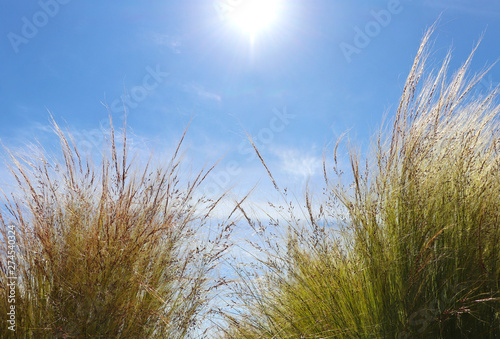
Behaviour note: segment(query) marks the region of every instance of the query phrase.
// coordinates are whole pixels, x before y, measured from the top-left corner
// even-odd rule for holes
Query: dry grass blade
[[[0,229],[2,240],[10,239],[11,228],[15,228],[16,244],[13,248],[5,240],[0,244],[0,279],[7,282],[9,268],[3,264],[9,258],[15,263],[18,276],[16,294],[16,333],[18,337],[41,338],[66,337],[159,338],[182,338],[193,335],[210,314],[209,303],[211,290],[216,283],[214,270],[222,255],[230,245],[231,221],[225,221],[216,227],[217,235],[216,239],[202,239],[199,234],[209,234],[212,215],[204,209],[204,197],[194,199],[195,190],[208,174],[201,171],[193,182],[182,172],[178,155],[185,132],[168,166],[155,168],[149,163],[129,163],[126,126],[119,141],[116,136],[112,121],[108,147],[99,166],[94,167],[88,158],[85,164],[71,137],[67,137],[51,117],[55,133],[59,138],[62,154],[62,165],[51,160],[41,151],[29,159],[9,152],[8,165],[18,186],[16,195],[3,194],[6,213],[0,213]],[[10,307],[7,296],[8,290],[3,287],[0,291],[0,311],[6,314]],[[2,322],[0,336],[6,337],[11,333],[6,322]]]

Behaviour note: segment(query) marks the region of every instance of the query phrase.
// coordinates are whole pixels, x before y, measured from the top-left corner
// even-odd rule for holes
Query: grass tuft
[[[306,193],[305,214],[290,207],[285,218],[271,221],[270,225],[288,232],[277,240],[270,231],[264,235],[257,249],[256,261],[261,263],[256,269],[237,269],[240,280],[234,291],[238,298],[237,311],[227,312],[226,338],[499,338],[500,333],[500,130],[498,88],[481,95],[474,94],[473,90],[486,72],[469,77],[468,72],[476,47],[462,66],[452,76],[448,76],[449,54],[436,72],[425,73],[425,66],[429,52],[430,29],[424,37],[405,85],[392,127],[379,133],[366,160],[361,158],[354,147],[348,146],[350,168],[348,184],[343,184],[345,175],[338,161],[342,140],[335,147],[332,167],[325,161],[325,201],[320,205],[312,203],[312,195]],[[253,228],[260,223],[249,220]],[[278,214],[284,211],[283,207],[277,207]]]
[[[221,256],[230,245],[228,240],[232,227],[230,223],[218,226],[208,242],[200,234],[207,234],[214,202],[196,196],[197,189],[210,170],[201,172],[192,179],[182,173],[179,152],[184,134],[168,165],[155,167],[149,162],[142,166],[137,161],[132,164],[128,157],[126,125],[121,140],[117,140],[112,126],[100,164],[95,165],[81,154],[72,141],[53,120],[53,126],[61,145],[62,162],[54,161],[41,151],[25,157],[8,151],[7,163],[18,188],[12,195],[4,194],[5,211],[0,216],[0,230],[3,240],[0,246],[0,281],[5,282],[16,281],[15,302],[9,303],[9,288],[4,284],[0,289],[0,311],[4,316],[15,304],[15,336],[19,338],[184,338],[200,328],[204,320],[210,313],[207,307],[217,282],[212,273]],[[6,338],[14,333],[8,329],[9,324],[3,320],[0,327],[0,336]],[[15,245],[11,247],[6,239],[13,239],[15,234]],[[10,279],[11,271],[16,275],[18,279]]]

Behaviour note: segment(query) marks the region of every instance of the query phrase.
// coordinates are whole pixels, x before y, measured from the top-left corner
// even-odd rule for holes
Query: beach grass
[[[500,110],[498,88],[475,90],[489,69],[471,75],[469,70],[477,45],[463,65],[450,75],[450,52],[437,69],[427,70],[433,27],[424,36],[408,76],[392,120],[378,131],[364,156],[346,135],[340,138],[323,164],[324,186],[321,193],[307,187],[303,199],[292,200],[288,191],[280,188],[258,147],[250,140],[278,194],[268,205],[275,210],[264,219],[253,217],[243,199],[230,208],[222,220],[213,214],[228,192],[216,197],[204,197],[201,188],[214,167],[190,175],[183,164],[182,145],[186,131],[167,162],[159,164],[130,155],[126,124],[118,137],[112,124],[100,157],[82,154],[75,140],[51,120],[62,150],[58,157],[39,149],[27,154],[4,149],[15,190],[3,192],[0,220],[0,312],[7,317],[15,305],[15,334],[8,321],[1,321],[0,337],[43,338],[200,338],[206,336],[224,338],[500,338]],[[228,259],[238,209],[256,237],[249,238],[247,257]],[[215,273],[220,264],[233,268],[228,281]],[[204,333],[208,323],[217,328]]]
[[[258,246],[254,246],[256,263],[251,270],[234,265],[240,281],[233,289],[237,307],[226,314],[225,338],[500,338],[500,129],[498,88],[476,92],[477,85],[487,71],[472,75],[468,73],[475,50],[457,71],[449,75],[450,53],[436,70],[427,71],[426,65],[430,52],[432,27],[425,35],[405,84],[399,105],[390,125],[383,127],[375,137],[367,156],[361,156],[354,144],[345,137],[339,140],[333,151],[333,157],[324,161],[324,195],[321,203],[314,203],[319,197],[307,191],[302,214],[287,206],[292,206],[284,191],[279,193],[285,200],[277,210],[283,217],[274,219],[267,227],[263,221],[248,219],[251,226],[263,230],[270,228],[285,230],[277,239],[275,232],[263,232]],[[348,166],[340,166],[341,149],[348,153]]]
[[[209,200],[198,194],[200,186],[212,169],[203,170],[190,176],[182,166],[181,148],[185,132],[170,160],[159,166],[130,157],[126,126],[117,137],[110,117],[111,128],[98,163],[94,164],[91,156],[80,153],[75,141],[52,120],[53,127],[61,146],[60,161],[40,150],[26,155],[5,150],[13,181],[18,188],[3,195],[4,213],[0,215],[0,230],[3,240],[0,249],[0,311],[3,315],[0,330],[0,337],[35,338],[183,338],[200,329],[210,311],[208,307],[213,290],[219,283],[213,273],[221,256],[229,247],[230,222],[215,224],[210,213],[219,201]],[[15,305],[15,329],[5,320],[12,305]],[[3,282],[15,282],[14,299],[10,290]]]

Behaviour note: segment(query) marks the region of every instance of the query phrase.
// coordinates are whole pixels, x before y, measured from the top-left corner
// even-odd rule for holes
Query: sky
[[[215,194],[233,187],[237,193],[244,192],[259,182],[254,199],[264,199],[272,188],[265,171],[252,149],[247,135],[252,137],[281,187],[295,187],[300,193],[307,181],[321,182],[323,150],[330,148],[338,136],[346,131],[364,149],[385,118],[392,118],[407,76],[425,30],[439,19],[435,30],[432,60],[436,67],[449,50],[453,52],[452,69],[457,69],[481,37],[482,41],[472,65],[474,73],[493,63],[500,57],[500,2],[492,0],[282,0],[262,2],[256,18],[247,17],[241,0],[186,0],[114,1],[51,0],[29,1],[3,0],[0,15],[0,140],[9,147],[18,148],[37,140],[49,150],[56,146],[50,127],[50,115],[75,136],[81,149],[98,153],[104,141],[101,132],[109,127],[108,116],[112,116],[115,126],[121,126],[127,110],[127,125],[137,151],[153,150],[158,157],[167,157],[191,120],[186,140],[186,154],[194,169],[223,158],[206,183],[206,192]],[[478,88],[485,90],[500,83],[500,65],[496,65]],[[262,21],[269,19],[266,26],[256,29],[241,25],[246,20]],[[0,178],[5,178],[5,166],[0,164]]]
[[[156,161],[168,160],[185,129],[189,125],[185,145],[187,170],[195,171],[222,158],[203,188],[206,195],[217,195],[232,188],[231,199],[238,199],[258,184],[249,199],[251,209],[257,215],[267,210],[266,202],[274,193],[272,184],[249,142],[250,135],[281,188],[288,187],[300,198],[306,184],[321,186],[323,151],[330,151],[338,137],[346,131],[362,151],[367,151],[370,139],[379,129],[384,118],[388,121],[393,117],[408,73],[426,29],[436,22],[430,66],[437,66],[450,49],[453,54],[451,70],[460,66],[482,37],[471,68],[476,73],[500,59],[500,0],[151,0],[147,1],[3,0],[0,17],[0,142],[9,148],[21,151],[36,140],[48,151],[56,152],[58,144],[51,127],[50,116],[73,135],[81,151],[97,155],[106,143],[102,133],[109,130],[109,115],[117,128],[123,125],[126,111],[131,148],[140,155],[135,160],[141,163],[153,150]],[[476,89],[486,91],[500,84],[500,64],[495,66]],[[5,165],[0,162],[0,187],[4,191],[14,190]],[[260,4],[254,19],[248,13],[249,1]],[[241,229],[236,236],[252,239],[247,229]],[[246,26],[264,22],[268,25],[259,29]],[[228,201],[218,213],[227,213]],[[6,150],[0,149],[1,159]]]

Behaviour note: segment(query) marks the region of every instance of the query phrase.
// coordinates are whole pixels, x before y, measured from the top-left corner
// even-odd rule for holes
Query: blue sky
[[[109,110],[117,126],[121,124],[124,104],[128,111],[128,124],[140,151],[146,145],[160,157],[167,155],[193,117],[187,140],[188,154],[195,167],[225,157],[209,181],[212,191],[224,190],[234,185],[243,192],[261,179],[261,194],[270,188],[263,169],[247,143],[246,131],[253,137],[282,186],[303,187],[307,179],[320,180],[323,148],[349,128],[351,137],[364,147],[380,125],[384,114],[391,118],[424,31],[441,16],[435,32],[434,53],[430,56],[436,65],[449,49],[453,49],[452,69],[462,63],[484,32],[484,38],[471,67],[476,72],[500,58],[500,2],[491,0],[373,0],[369,1],[303,0],[282,0],[273,24],[251,37],[228,20],[219,8],[232,9],[241,1],[231,0],[138,1],[124,0],[119,2],[70,0],[15,1],[6,0],[0,13],[0,103],[0,140],[10,147],[18,147],[36,138],[50,150],[55,140],[49,132],[49,110],[60,124],[73,132],[83,148],[94,151],[102,146],[101,128],[106,128]],[[485,88],[500,83],[500,65],[497,65],[481,85]]]

